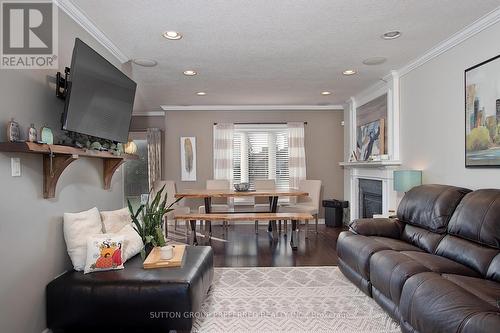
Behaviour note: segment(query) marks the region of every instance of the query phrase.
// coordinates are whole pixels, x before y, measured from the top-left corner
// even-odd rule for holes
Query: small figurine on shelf
[[[45,126],[41,128],[40,132],[41,138],[40,138],[42,143],[48,144],[50,145],[54,144],[53,134],[51,129],[48,127]]]
[[[36,142],[37,140],[37,131],[34,125],[35,124],[31,124],[29,129],[28,130],[28,141],[31,142]]]
[[[11,142],[17,142],[21,141],[20,132],[20,128],[18,123],[12,118],[10,122],[8,123],[7,132],[7,140]]]

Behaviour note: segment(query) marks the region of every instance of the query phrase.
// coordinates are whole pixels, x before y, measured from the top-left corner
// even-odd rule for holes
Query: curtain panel
[[[232,184],[233,174],[233,150],[234,128],[234,124],[227,123],[225,124],[220,124],[214,125],[213,132],[213,157],[214,179],[229,180]]]
[[[149,188],[152,189],[156,181],[161,179],[161,130],[157,128],[148,128],[146,136],[147,137],[148,157],[148,178]]]
[[[306,179],[306,167],[305,144],[305,139],[304,122],[292,122],[287,124],[288,125],[289,139],[288,137],[289,153],[289,186],[294,189],[298,189],[300,181]]]

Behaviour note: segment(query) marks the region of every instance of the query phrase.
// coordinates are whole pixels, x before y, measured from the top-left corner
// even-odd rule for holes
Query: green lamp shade
[[[398,170],[394,172],[394,190],[397,192],[406,192],[413,188],[413,187],[418,186],[422,184],[422,171],[418,170]]]

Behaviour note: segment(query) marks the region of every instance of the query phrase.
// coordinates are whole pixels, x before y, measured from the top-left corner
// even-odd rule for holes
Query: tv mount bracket
[[[65,99],[67,95],[69,82],[68,78],[70,74],[70,68],[65,66],[64,77],[63,79],[61,72],[57,72],[56,77],[56,95],[58,98]]]

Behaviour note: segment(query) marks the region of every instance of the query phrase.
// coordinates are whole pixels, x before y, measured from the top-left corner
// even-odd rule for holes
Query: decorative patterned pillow
[[[122,255],[124,240],[124,236],[112,234],[102,234],[100,235],[92,236],[87,239],[87,256],[84,273],[88,273],[102,271],[124,269]]]
[[[97,208],[92,208],[92,209],[78,213],[64,213],[63,224],[64,236],[67,248],[67,251],[70,257],[75,270],[80,271],[84,269],[86,257],[87,238],[91,235],[102,234],[102,228],[101,217]]]
[[[124,208],[119,210],[109,211],[101,211],[101,216],[103,227],[103,233],[116,233],[123,229],[124,226],[132,223],[130,213],[128,208]]]

